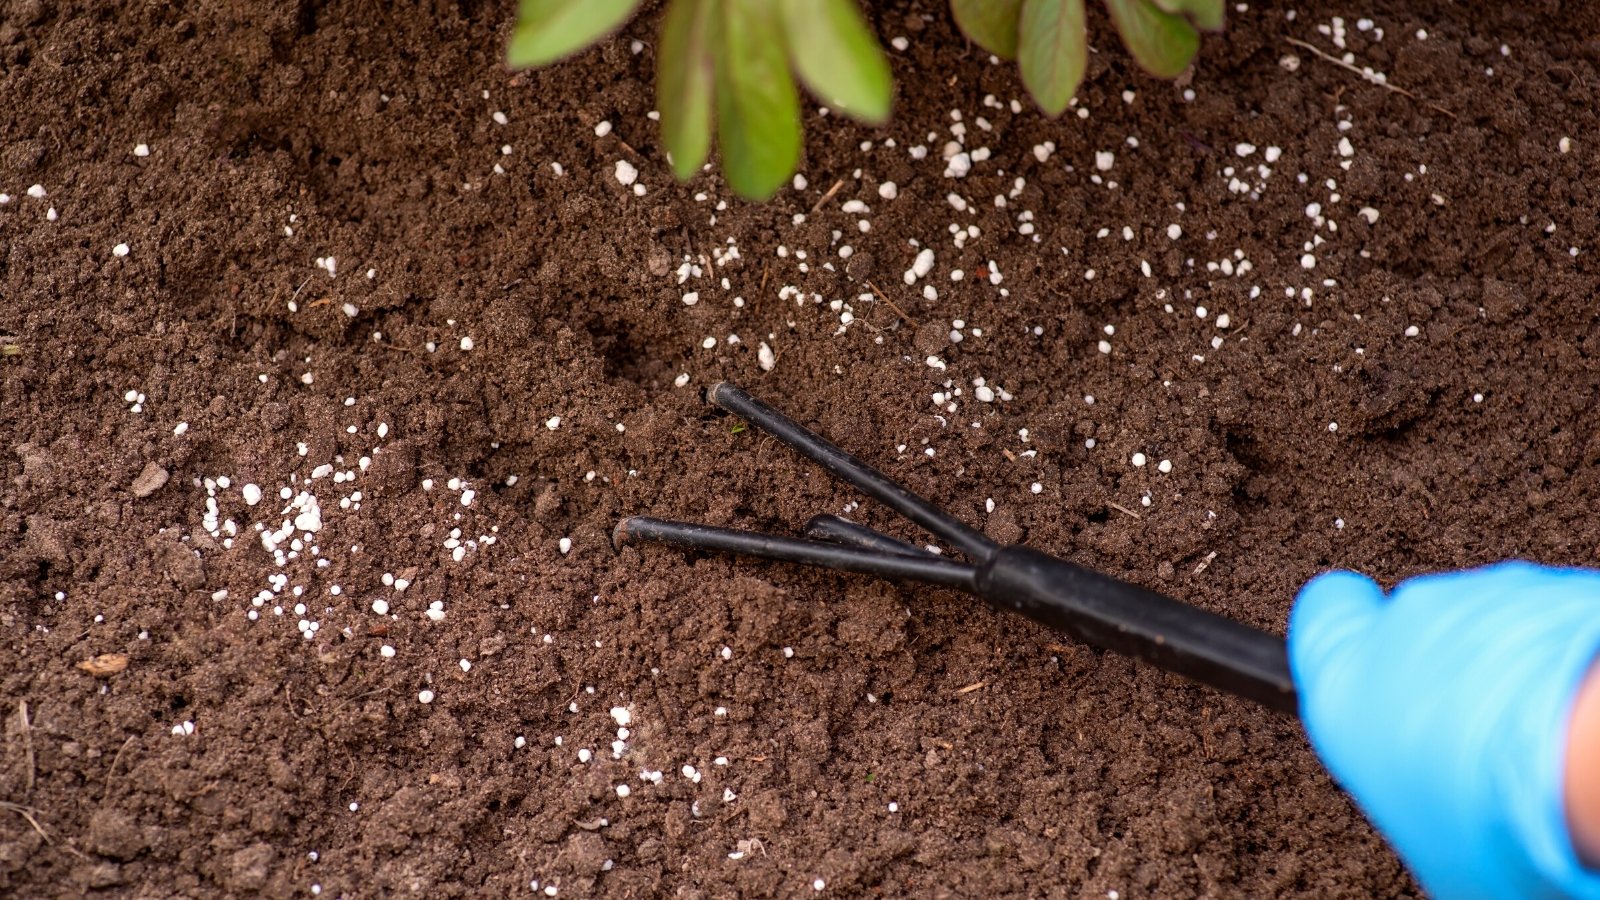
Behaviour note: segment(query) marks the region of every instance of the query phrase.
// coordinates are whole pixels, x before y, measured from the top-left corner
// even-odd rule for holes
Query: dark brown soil
[[[1595,148],[1600,22],[1583,4],[1400,2],[1298,15],[1253,4],[1206,46],[1191,91],[1135,75],[1099,20],[1084,119],[1011,112],[1017,77],[960,41],[933,0],[885,4],[873,14],[884,38],[904,35],[895,123],[880,133],[809,112],[805,186],[760,207],[732,200],[715,176],[672,185],[649,117],[653,14],[575,62],[523,77],[497,64],[511,4],[84,4],[8,0],[0,13],[0,333],[16,351],[0,359],[0,895],[373,896],[678,895],[887,896],[1405,896],[1416,892],[1400,865],[1322,771],[1294,721],[1059,638],[956,594],[663,550],[611,552],[610,527],[633,512],[783,530],[857,499],[773,443],[705,410],[699,390],[724,377],[740,382],[1003,540],[1020,540],[1280,632],[1301,580],[1336,565],[1385,578],[1515,556],[1584,564],[1600,552]],[[284,523],[283,487],[317,495],[323,527],[276,562],[257,533]],[[1390,91],[1287,41],[1304,40],[1335,56],[1334,13],[1354,59],[1410,92]],[[992,149],[965,179],[943,177],[955,109],[969,150]],[[933,272],[908,288],[914,239],[937,250]],[[125,654],[126,670],[95,676],[78,665],[103,654]],[[639,168],[642,197],[614,177],[619,159]],[[910,538],[896,521],[866,505],[856,516]],[[632,711],[621,759],[612,707]],[[976,377],[1012,399],[975,400]],[[958,249],[952,224],[980,230]]]

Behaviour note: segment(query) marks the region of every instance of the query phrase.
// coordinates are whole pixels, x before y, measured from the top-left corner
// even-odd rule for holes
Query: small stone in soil
[[[169,478],[169,474],[166,469],[153,462],[148,462],[130,486],[135,496],[139,498],[148,497],[166,484]]]

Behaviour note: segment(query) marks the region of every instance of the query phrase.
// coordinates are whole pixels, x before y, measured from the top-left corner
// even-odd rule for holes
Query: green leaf
[[[1197,28],[1208,31],[1219,31],[1223,28],[1225,8],[1224,0],[1153,0],[1156,6],[1166,12],[1185,16]]]
[[[888,119],[892,95],[892,80],[888,62],[854,0],[781,0],[780,5],[789,52],[801,79],[820,101],[866,122],[880,125]]]
[[[1052,117],[1060,115],[1066,108],[1084,77],[1087,61],[1087,29],[1083,0],[1025,0],[1021,13],[1018,58],[1022,81],[1042,110]]]
[[[1004,59],[1012,59],[1017,56],[1019,21],[1023,0],[950,0],[952,13],[959,28],[973,41],[986,50]]]
[[[720,0],[720,49],[716,74],[716,103],[719,139],[727,182],[742,196],[754,200],[768,199],[792,173],[800,157],[801,125],[797,92],[789,70],[778,14],[769,0]]]
[[[640,0],[520,0],[517,21],[508,46],[507,63],[517,68],[544,65],[581,50],[622,25],[632,14]]]
[[[674,0],[667,12],[661,29],[656,80],[657,101],[664,144],[669,151],[675,176],[681,181],[691,178],[708,156],[711,140],[713,89],[715,74],[714,46],[716,38],[714,0]]]
[[[1200,36],[1184,18],[1161,11],[1146,0],[1105,0],[1114,24],[1137,63],[1148,72],[1160,78],[1174,79],[1187,68],[1198,50]]]

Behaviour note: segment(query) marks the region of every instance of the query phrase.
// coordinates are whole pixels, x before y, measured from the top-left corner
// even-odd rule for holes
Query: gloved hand
[[[1600,571],[1548,568],[1520,562],[1418,578],[1401,583],[1388,598],[1373,580],[1348,572],[1331,572],[1310,581],[1300,592],[1290,619],[1288,641],[1291,667],[1301,700],[1301,715],[1313,745],[1327,767],[1403,857],[1426,890],[1440,900],[1467,897],[1600,897],[1600,873],[1583,867],[1574,849],[1563,806],[1566,725],[1577,689],[1600,652]]]

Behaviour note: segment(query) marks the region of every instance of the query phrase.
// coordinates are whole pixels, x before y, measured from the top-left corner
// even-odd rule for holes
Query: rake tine
[[[744,419],[857,488],[953,546],[974,561],[988,560],[999,548],[994,541],[846,452],[730,383],[720,382],[709,389],[708,398],[713,404]]]
[[[897,580],[922,582],[973,592],[977,570],[970,564],[922,553],[918,556],[882,553],[877,551],[819,541],[790,538],[762,533],[637,516],[623,519],[614,530],[613,542],[617,547],[643,542],[651,542],[811,565],[835,570],[874,575]]]
[[[809,537],[890,554],[923,557],[930,556],[929,552],[914,545],[841,517],[829,514],[819,514],[807,522],[804,532]]]

